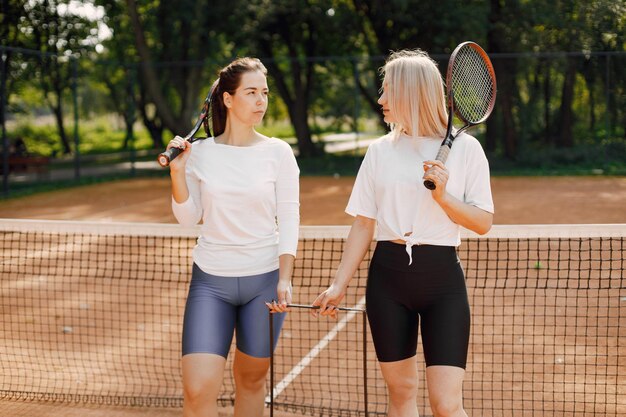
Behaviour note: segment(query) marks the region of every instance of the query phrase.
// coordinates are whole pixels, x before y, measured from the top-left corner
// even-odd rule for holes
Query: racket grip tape
[[[438,153],[436,157],[436,160],[441,161],[443,164],[447,160],[449,153],[451,149],[447,144],[443,144],[439,149]],[[423,184],[426,188],[430,190],[434,190],[436,189],[436,185],[433,181],[429,180],[425,180]]]
[[[158,155],[157,162],[163,167],[167,167],[171,161],[177,157],[183,150],[179,148],[175,147],[173,147]]]
[[[448,157],[451,147],[446,144],[445,144],[440,147],[436,157],[436,160],[440,161],[443,163],[445,163]]]

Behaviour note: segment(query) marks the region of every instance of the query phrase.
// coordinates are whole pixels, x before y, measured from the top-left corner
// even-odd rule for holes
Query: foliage
[[[328,109],[328,95],[323,71],[333,55],[355,53],[354,48],[349,49],[352,44],[335,35],[340,32],[347,33],[358,33],[358,29],[354,24],[354,20],[349,13],[345,13],[347,3],[327,0],[309,1],[273,1],[260,0],[247,2],[238,9],[238,18],[249,22],[233,34],[233,39],[241,48],[242,53],[250,53],[256,56],[262,55],[264,61],[273,80],[272,84],[284,103],[298,140],[298,147],[301,155],[314,155],[320,150],[312,144],[311,129],[309,121],[311,112],[316,112],[315,104],[321,98]]]
[[[19,19],[18,31],[31,36],[22,36],[22,45],[41,52],[37,59],[30,61],[31,65],[27,67],[26,74],[20,78],[28,82],[37,82],[43,92],[43,101],[54,113],[63,153],[69,153],[71,150],[68,137],[63,123],[65,102],[71,97],[68,93],[76,80],[75,76],[78,64],[76,59],[93,47],[96,22],[74,12],[70,1],[48,1],[44,2],[27,2],[23,4],[23,17]]]
[[[498,69],[499,98],[484,135],[485,148],[506,166],[527,165],[541,167],[557,164],[599,165],[600,158],[593,151],[625,138],[626,56],[626,4],[612,0],[566,1],[531,0],[517,1],[441,0],[435,3],[412,0],[369,1],[365,0],[232,0],[228,2],[182,0],[174,3],[157,0],[90,0],[79,4],[96,6],[101,15],[96,19],[77,12],[71,0],[40,1],[2,1],[1,32],[4,45],[38,51],[39,55],[11,50],[7,54],[6,90],[8,94],[9,133],[23,135],[40,154],[72,152],[74,100],[79,105],[81,153],[128,149],[132,136],[141,138],[135,146],[161,149],[171,132],[184,133],[189,129],[216,71],[235,56],[250,55],[261,57],[272,70],[269,82],[272,94],[265,124],[258,129],[272,136],[298,138],[300,147],[307,144],[301,137],[309,135],[311,144],[322,132],[353,130],[366,122],[372,131],[384,128],[376,101],[380,85],[379,69],[388,50],[421,47],[438,58],[442,72],[448,54],[460,40],[473,39],[486,47]],[[76,97],[72,94],[73,72],[70,57],[78,57]],[[41,118],[55,117],[57,125],[39,126]],[[15,126],[14,119],[20,115],[38,115]],[[115,114],[115,127],[106,126],[110,114]],[[110,37],[101,36],[102,23],[110,30]],[[137,11],[138,20],[131,19],[131,10]]]
[[[565,149],[553,147],[536,147],[522,152],[517,159],[513,161],[494,155],[489,156],[490,165],[493,175],[626,175],[626,142],[622,140],[608,140],[595,144],[587,144]]]
[[[79,125],[80,149],[80,155],[103,154],[124,150],[125,130],[119,125],[116,129],[114,126],[121,123],[109,117],[98,117],[88,122],[84,122]],[[15,127],[7,132],[7,136],[12,140],[18,137],[23,139],[29,153],[39,155],[60,157],[63,153],[60,144],[58,133],[52,124],[37,124],[24,120],[16,123]],[[151,145],[151,139],[146,129],[138,129],[135,133],[134,149],[149,149]]]

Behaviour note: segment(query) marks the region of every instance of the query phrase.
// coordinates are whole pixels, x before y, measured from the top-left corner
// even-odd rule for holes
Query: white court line
[[[349,311],[324,338],[320,340],[316,346],[312,348],[308,354],[296,365],[292,369],[274,388],[273,393],[273,399],[276,399],[289,385],[315,358],[336,336],[356,314],[361,312],[355,311]],[[364,295],[353,308],[356,309],[362,309],[365,304],[366,298]],[[271,401],[270,395],[268,394],[265,399],[266,404]]]

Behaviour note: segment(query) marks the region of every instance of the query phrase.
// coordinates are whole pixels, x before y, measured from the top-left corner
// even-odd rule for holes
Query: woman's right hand
[[[316,317],[320,314],[323,316],[330,316],[335,319],[337,318],[338,306],[345,296],[346,290],[338,286],[333,283],[323,292],[316,298],[312,304],[312,306],[319,306],[319,309],[313,309],[312,314]]]
[[[178,148],[183,151],[175,158],[170,161],[170,170],[175,171],[180,169],[184,169],[187,161],[191,153],[191,149],[192,145],[187,141],[183,138],[179,136],[175,136],[168,144],[166,149],[174,148]]]

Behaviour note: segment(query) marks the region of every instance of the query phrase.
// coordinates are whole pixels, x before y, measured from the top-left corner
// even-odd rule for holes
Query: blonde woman
[[[274,313],[275,345],[291,296],[291,278],[298,241],[299,219],[299,170],[291,147],[282,140],[267,137],[254,130],[264,117],[268,102],[268,88],[265,67],[257,58],[239,58],[222,69],[211,98],[213,137],[190,144],[178,136],[171,140],[168,148],[177,147],[185,150],[169,164],[172,183],[172,209],[180,225],[193,225],[202,220],[201,234],[193,251],[193,271],[184,315],[182,344],[183,416],[218,417],[217,400],[233,335],[236,328],[236,347],[233,368],[235,384],[235,417],[262,417],[264,408],[266,374],[269,368],[270,346],[266,300],[278,300],[269,306]]]
[[[424,51],[406,50],[391,54],[383,68],[383,88],[378,102],[391,131],[370,145],[359,171],[346,210],[348,214],[355,216],[338,269],[331,284],[312,304],[320,306],[318,314],[335,316],[352,277],[368,250],[377,227],[377,245],[370,264],[366,296],[368,317],[378,359],[389,393],[388,417],[416,417],[418,380],[416,361],[418,327],[421,332],[430,405],[435,417],[466,416],[462,403],[462,386],[466,364],[470,330],[470,312],[463,270],[456,253],[462,226],[483,235],[492,227],[493,209],[488,162],[478,140],[463,133],[455,141],[445,165],[434,159],[446,132],[447,118],[443,81],[436,64]],[[431,191],[422,186],[425,179],[435,181],[436,189]]]

